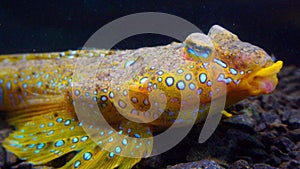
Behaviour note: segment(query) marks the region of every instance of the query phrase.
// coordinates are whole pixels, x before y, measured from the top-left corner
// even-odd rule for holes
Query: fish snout
[[[277,75],[281,69],[283,64],[283,62],[281,61],[277,61],[277,62],[268,67],[262,68],[257,71],[254,72],[250,75],[244,80],[242,80],[241,85],[242,87],[247,89],[250,95],[255,96],[255,95],[264,94],[268,94],[274,91],[278,83],[278,80]]]

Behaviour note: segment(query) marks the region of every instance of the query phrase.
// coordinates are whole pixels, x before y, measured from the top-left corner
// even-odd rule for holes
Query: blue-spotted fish
[[[4,55],[0,56],[0,110],[7,120],[16,129],[3,141],[3,146],[9,151],[17,155],[20,159],[25,160],[35,165],[49,165],[54,160],[64,155],[68,155],[66,163],[55,167],[68,168],[131,168],[141,160],[137,157],[133,158],[122,156],[122,152],[126,151],[133,155],[151,153],[152,149],[152,132],[161,131],[169,127],[174,123],[183,124],[193,118],[198,122],[206,117],[211,100],[226,95],[226,106],[229,106],[251,95],[255,95],[271,93],[275,88],[278,82],[277,75],[282,66],[282,61],[274,62],[270,56],[261,48],[239,40],[237,36],[215,24],[210,30],[208,34],[196,33],[189,35],[183,43],[172,43],[168,45],[130,50],[111,51],[103,50],[84,50],[60,52],[53,53]],[[112,128],[100,127],[91,121],[99,116],[89,113],[89,108],[100,112]],[[185,111],[183,118],[177,119],[178,114],[183,107]],[[87,124],[86,130],[90,129],[89,135],[83,128]],[[226,91],[219,89],[225,85]],[[105,149],[100,145],[106,143]],[[136,138],[131,142],[129,138]],[[145,140],[138,140],[142,138],[149,138]],[[213,85],[216,90],[211,90]],[[90,100],[89,104],[86,100]]]

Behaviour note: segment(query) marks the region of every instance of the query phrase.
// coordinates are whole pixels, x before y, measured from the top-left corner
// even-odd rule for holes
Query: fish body
[[[227,107],[251,95],[267,94],[274,90],[278,82],[276,75],[282,67],[281,60],[274,63],[271,57],[262,49],[253,45],[239,40],[237,36],[219,26],[215,25],[210,30],[208,34],[196,33],[192,34],[182,43],[174,43],[164,46],[142,48],[134,50],[109,51],[105,50],[86,50],[33,54],[7,55],[0,56],[0,111],[5,113],[10,124],[17,129],[3,142],[4,147],[22,159],[37,165],[46,164],[59,157],[69,154],[73,154],[70,160],[58,167],[67,168],[115,168],[130,168],[138,162],[142,154],[150,154],[152,150],[152,132],[162,131],[175,123],[178,127],[194,122],[189,119],[200,121],[206,117],[211,101],[225,95]],[[94,122],[93,120],[99,118],[99,114],[93,114],[97,109],[113,129]],[[182,119],[176,119],[182,109],[185,113]],[[120,156],[125,151],[134,158]],[[128,137],[136,139],[130,142]],[[106,142],[105,149],[101,146]],[[128,136],[122,139],[120,135]],[[148,138],[143,141],[139,138]],[[90,133],[85,132],[89,129]]]

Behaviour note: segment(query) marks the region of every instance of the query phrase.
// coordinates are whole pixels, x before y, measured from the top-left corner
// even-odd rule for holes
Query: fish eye
[[[214,49],[214,48],[213,44],[208,36],[202,33],[191,33],[186,39],[184,43],[185,45],[185,49],[188,55],[188,59],[194,60],[207,59],[210,57]]]
[[[188,47],[187,50],[188,53],[194,55],[198,57],[204,58],[205,59],[209,57],[211,53],[211,49],[202,47],[200,45],[200,47],[193,49],[192,47]]]

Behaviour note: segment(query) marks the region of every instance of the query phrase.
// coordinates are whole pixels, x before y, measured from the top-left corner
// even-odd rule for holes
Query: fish
[[[11,152],[23,160],[35,165],[49,165],[58,168],[131,168],[142,159],[153,152],[153,139],[154,133],[161,133],[174,125],[179,128],[191,124],[202,122],[207,116],[211,102],[223,96],[226,98],[224,109],[250,96],[273,93],[278,83],[277,75],[284,64],[281,60],[275,62],[262,48],[242,41],[237,36],[219,25],[213,25],[207,35],[203,33],[192,33],[182,42],[174,42],[168,45],[127,50],[111,50],[97,49],[73,50],[61,52],[0,55],[0,113],[15,130],[1,143],[7,151]],[[54,161],[62,157],[67,157],[65,163],[57,165]]]

